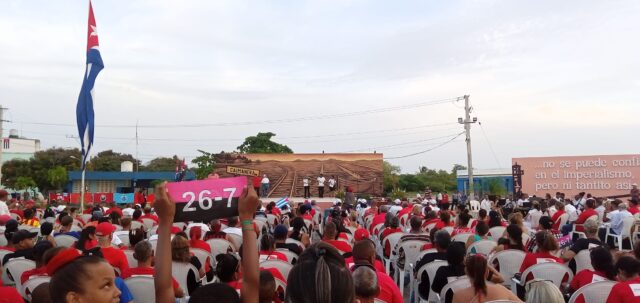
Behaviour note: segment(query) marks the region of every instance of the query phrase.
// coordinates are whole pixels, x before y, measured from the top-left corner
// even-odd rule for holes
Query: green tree
[[[467,168],[466,166],[459,164],[454,164],[452,170],[452,174],[457,175],[457,171],[460,170],[466,170]]]
[[[197,151],[201,153],[201,155],[197,157],[192,161],[197,167],[195,168],[196,178],[200,180],[205,178],[216,168],[215,156],[214,154],[200,150]]]
[[[482,180],[482,186],[483,194],[489,194],[496,195],[504,197],[507,193],[507,188],[504,183],[504,180],[500,178],[494,177],[496,178],[490,178]]]
[[[36,187],[36,183],[31,177],[21,176],[19,177],[18,177],[15,183],[15,189],[19,190],[23,190],[32,188]]]
[[[2,181],[5,186],[15,188],[18,177],[22,176],[31,178],[42,192],[56,188],[50,182],[48,178],[48,171],[52,168],[59,166],[63,167],[68,171],[79,169],[81,154],[80,150],[76,148],[72,149],[58,148],[52,148],[36,152],[32,158],[28,160],[13,160],[5,162],[2,167]]]
[[[99,171],[120,171],[121,167],[121,163],[125,161],[131,161],[135,165],[140,166],[140,161],[136,159],[130,154],[124,154],[115,152],[112,150],[106,150],[99,153],[89,161],[89,166],[92,170]]]
[[[175,154],[172,158],[166,157],[160,157],[153,159],[143,166],[140,170],[151,171],[174,171],[178,162],[183,160],[179,159]]]
[[[50,185],[55,189],[61,189],[64,184],[68,182],[68,176],[66,168],[62,166],[57,166],[53,168],[48,170],[47,175],[47,179]]]
[[[418,178],[421,179],[426,188],[427,186],[433,191],[455,191],[457,187],[456,176],[454,173],[450,173],[444,170],[437,170],[429,169],[426,167],[421,167],[420,171],[417,175]]]
[[[398,187],[399,183],[399,175],[401,171],[400,167],[392,165],[390,162],[384,161],[383,164],[383,183],[384,191],[388,193],[392,191],[393,189]]]
[[[241,153],[294,153],[288,146],[274,142],[270,139],[276,135],[270,132],[265,133],[259,133],[255,136],[251,136],[247,137],[241,145],[236,148]]]

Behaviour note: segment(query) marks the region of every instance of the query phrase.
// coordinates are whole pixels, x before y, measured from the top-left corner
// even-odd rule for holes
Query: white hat
[[[632,186],[636,186],[637,188],[638,184],[637,183],[633,183]]]
[[[341,199],[336,199],[333,204],[334,205],[336,205],[342,203]]]
[[[401,204],[401,200],[399,199],[395,199],[394,202],[396,204]]]
[[[434,204],[433,205],[437,204],[436,200],[432,199],[430,202],[430,204]]]

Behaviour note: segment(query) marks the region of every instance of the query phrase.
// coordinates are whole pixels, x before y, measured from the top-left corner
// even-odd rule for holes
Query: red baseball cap
[[[171,229],[171,234],[176,234],[183,231],[182,229],[176,226],[172,226]]]
[[[369,232],[365,229],[364,228],[360,228],[356,230],[354,236],[355,241],[359,241],[370,237],[370,236]]]
[[[116,229],[116,227],[112,224],[108,222],[103,222],[99,224],[98,224],[96,228],[96,235],[99,236],[106,236],[112,234]]]

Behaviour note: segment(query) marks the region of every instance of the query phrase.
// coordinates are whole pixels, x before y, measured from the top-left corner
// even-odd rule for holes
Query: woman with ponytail
[[[208,252],[209,253],[211,253],[211,248],[205,241],[201,240],[202,236],[202,230],[200,226],[193,226],[189,231],[189,244],[191,248],[196,248],[204,250]]]
[[[487,278],[490,272],[488,267],[487,260],[483,255],[470,255],[465,262],[465,271],[470,281],[472,286],[468,288],[456,290],[453,297],[453,303],[482,303],[497,300],[510,300],[516,302],[523,302],[509,290],[503,286],[498,284],[488,283]]]
[[[285,299],[285,303],[295,303],[299,302],[312,303],[355,303],[355,292],[352,277],[350,272],[346,267],[344,260],[340,253],[332,246],[323,242],[319,242],[310,246],[301,254],[299,259],[290,272],[287,281],[287,287]]]

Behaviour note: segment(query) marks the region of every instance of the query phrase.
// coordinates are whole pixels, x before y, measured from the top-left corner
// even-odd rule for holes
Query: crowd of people
[[[640,212],[637,197],[624,201],[592,197],[582,193],[571,199],[563,199],[562,192],[542,198],[523,197],[516,207],[509,209],[496,196],[488,196],[482,201],[463,202],[454,194],[455,202],[444,195],[436,199],[428,192],[413,199],[358,199],[355,205],[337,202],[324,209],[311,200],[278,208],[274,202],[262,203],[251,183],[240,197],[237,217],[215,219],[208,222],[174,222],[175,207],[162,184],[157,187],[154,205],[92,205],[82,212],[71,205],[10,202],[6,191],[0,191],[0,221],[4,236],[0,250],[3,272],[0,302],[291,302],[385,302],[392,303],[438,300],[445,302],[486,302],[493,301],[562,303],[580,289],[595,282],[612,281],[606,288],[606,302],[640,302],[640,245],[631,237],[620,237],[632,234]],[[545,263],[563,264],[553,269],[558,278],[541,277],[534,269]],[[518,255],[514,265],[504,260],[506,255]],[[585,302],[586,294],[576,295],[578,302]]]

